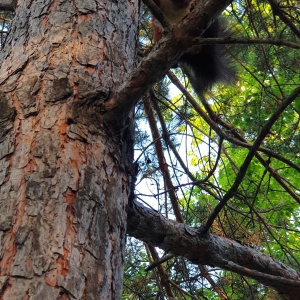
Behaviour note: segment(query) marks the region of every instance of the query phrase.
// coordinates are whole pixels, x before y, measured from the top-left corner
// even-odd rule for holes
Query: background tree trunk
[[[19,1],[14,23],[1,58],[0,77],[0,142],[0,299],[120,299],[122,289],[124,237],[126,226],[126,209],[132,152],[132,139],[130,126],[118,133],[113,133],[101,123],[101,111],[97,108],[134,68],[136,45],[138,2],[134,0],[124,1],[26,1]]]

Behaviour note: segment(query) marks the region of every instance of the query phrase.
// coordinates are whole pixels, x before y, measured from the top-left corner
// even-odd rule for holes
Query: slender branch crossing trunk
[[[0,299],[119,299],[122,291],[123,257],[129,178],[132,156],[132,137],[131,118],[127,121],[128,126],[117,133],[102,125],[100,105],[119,84],[123,82],[134,67],[136,44],[138,1],[55,1],[46,0],[40,1],[20,0],[10,35],[0,61],[0,243]]]

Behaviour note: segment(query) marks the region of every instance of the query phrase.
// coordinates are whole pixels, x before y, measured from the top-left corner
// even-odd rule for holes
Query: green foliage
[[[147,256],[143,249],[143,245],[141,243],[130,238],[128,238],[127,242],[126,257],[124,277],[124,288],[123,295],[122,299],[126,300],[133,299],[150,299],[155,295],[156,289],[155,280],[153,280],[152,274],[145,272],[148,262]]]
[[[249,41],[228,46],[228,50],[238,70],[238,81],[232,86],[217,85],[206,95],[207,103],[202,102],[191,90],[186,78],[178,68],[174,72],[184,86],[196,98],[200,109],[210,117],[210,121],[202,117],[188,99],[178,92],[167,78],[153,87],[160,112],[156,112],[158,128],[162,138],[164,153],[169,169],[185,223],[190,226],[198,227],[205,223],[213,212],[216,206],[237,180],[241,179],[233,197],[229,200],[215,219],[210,230],[214,233],[252,247],[298,270],[300,263],[300,244],[299,240],[300,214],[299,206],[300,200],[300,95],[277,117],[275,122],[264,138],[259,149],[248,165],[244,177],[240,172],[251,147],[264,132],[264,127],[286,98],[290,96],[300,83],[300,71],[299,40],[292,27],[300,28],[299,1],[280,1],[281,12],[289,21],[284,21],[272,8],[268,1],[256,1],[235,1],[224,14],[236,38],[250,39]],[[229,299],[279,299],[278,295],[273,291],[251,279],[226,271],[207,267],[208,277],[204,277],[198,267],[178,257],[163,264],[163,268],[172,284],[171,288],[177,299],[220,299],[222,294]],[[136,153],[140,166],[136,190],[137,198],[148,203],[167,217],[174,219],[173,212],[165,182],[165,170],[160,170],[154,145],[150,140],[152,128],[146,124],[142,104],[137,107],[137,137],[145,135],[137,140]],[[129,256],[125,273],[125,298],[132,299],[169,299],[164,286],[157,285],[161,283],[158,272],[155,276],[143,272],[147,261],[151,260],[151,255],[140,245],[137,249],[144,254]],[[146,49],[152,45],[149,13],[145,12],[143,18],[141,45]],[[180,162],[170,143],[168,137],[184,163]],[[167,129],[167,137],[160,117],[161,113]],[[283,42],[291,42],[299,47],[286,46]],[[220,142],[220,134],[223,134],[224,140]],[[212,282],[221,289],[213,288]],[[258,38],[265,43],[257,43]]]

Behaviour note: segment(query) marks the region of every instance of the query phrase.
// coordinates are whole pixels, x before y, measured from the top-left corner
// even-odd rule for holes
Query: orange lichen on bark
[[[17,96],[16,97],[15,93],[12,99],[13,99],[13,104],[15,108],[18,113],[22,112],[22,108],[21,107],[20,102]]]
[[[41,27],[44,28],[49,28],[49,20],[47,15],[43,17],[41,23]]]
[[[26,194],[25,196],[26,187],[25,182],[22,182],[21,186],[20,187],[20,193],[17,210],[16,211],[15,222],[13,226],[13,231],[14,233],[17,232],[17,231],[22,224],[25,213],[26,205]]]
[[[1,299],[5,299],[6,294],[5,296],[5,294],[9,292],[9,291],[12,287],[12,284],[8,283],[5,283],[2,287],[0,297],[1,295]],[[25,298],[24,300],[26,300]]]

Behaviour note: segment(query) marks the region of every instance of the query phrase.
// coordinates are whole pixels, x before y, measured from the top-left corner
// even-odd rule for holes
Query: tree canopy
[[[204,230],[251,247],[298,270],[299,266],[299,221],[300,185],[299,176],[300,166],[299,115],[300,104],[299,93],[300,73],[299,36],[299,3],[295,1],[235,1],[222,13],[232,33],[231,38],[224,41],[238,71],[238,78],[234,85],[228,86],[220,84],[216,86],[201,99],[194,94],[187,80],[178,68],[168,72],[136,106],[136,134],[135,155],[139,168],[136,185],[137,200],[147,203],[164,216],[196,228],[204,226]],[[129,239],[125,272],[124,299],[148,299],[163,297],[181,299],[273,299],[277,297],[273,290],[244,275],[240,275],[211,266],[196,265],[177,256],[168,256],[168,251],[158,252],[150,245]],[[141,48],[145,51],[152,46],[151,15],[144,5],[140,34]],[[147,272],[144,268],[165,255],[168,259],[156,268]]]

